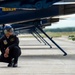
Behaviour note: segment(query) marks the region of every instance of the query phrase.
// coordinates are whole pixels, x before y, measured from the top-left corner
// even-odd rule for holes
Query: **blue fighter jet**
[[[23,29],[30,29],[30,32],[34,32],[37,36],[37,33],[41,38],[43,37],[39,35],[39,31],[43,33],[48,39],[49,37],[49,40],[51,40],[64,54],[65,57],[67,54],[56,42],[43,31],[43,27],[51,25],[51,23],[58,22],[60,18],[59,19],[58,16],[67,15],[75,13],[75,4],[74,0],[11,0],[13,1],[7,0],[1,0],[0,3],[0,25],[3,25],[3,28],[5,24],[12,24],[12,25],[15,30],[18,28],[20,29],[18,30]],[[51,45],[47,42],[45,41],[50,47],[51,49]],[[58,18],[54,18],[55,17],[56,17]]]

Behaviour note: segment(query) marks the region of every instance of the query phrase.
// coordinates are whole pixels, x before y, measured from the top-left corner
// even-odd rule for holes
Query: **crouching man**
[[[0,40],[0,49],[1,51],[0,62],[4,62],[8,63],[8,67],[17,67],[18,65],[18,59],[21,54],[21,50],[19,46],[19,40],[17,36],[13,34],[13,29],[10,25],[6,25],[4,28],[4,35]]]

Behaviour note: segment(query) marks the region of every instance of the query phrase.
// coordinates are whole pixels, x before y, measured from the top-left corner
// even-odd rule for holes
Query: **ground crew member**
[[[8,63],[8,67],[17,67],[18,65],[18,58],[21,54],[21,50],[19,46],[19,40],[17,36],[13,34],[13,30],[12,26],[8,25],[7,24],[4,28],[4,34],[2,38],[0,40],[0,47],[1,51],[0,62],[4,62]]]

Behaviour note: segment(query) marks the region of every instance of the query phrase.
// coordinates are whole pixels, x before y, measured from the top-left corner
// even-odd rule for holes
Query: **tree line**
[[[44,29],[45,32],[75,32],[75,27],[68,27],[66,28],[58,28],[48,29]]]

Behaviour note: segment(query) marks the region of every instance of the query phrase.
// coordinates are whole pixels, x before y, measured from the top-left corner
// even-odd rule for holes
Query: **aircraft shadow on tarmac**
[[[35,60],[42,59],[49,59],[62,60],[75,60],[75,54],[69,54],[66,56],[64,56],[60,54],[61,55],[58,54],[56,55],[23,55],[19,58],[24,59],[34,60],[35,58]]]
[[[39,50],[41,49],[42,50],[47,50],[45,49],[51,50],[56,49],[58,48],[20,48],[23,50],[27,49],[28,51],[28,49],[31,50],[36,50],[34,49]]]

